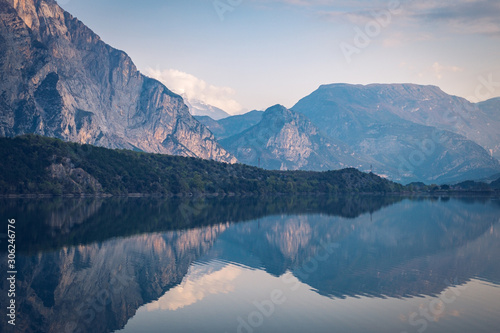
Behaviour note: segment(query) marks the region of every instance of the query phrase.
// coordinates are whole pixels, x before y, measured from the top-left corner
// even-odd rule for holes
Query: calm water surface
[[[17,323],[15,331],[2,320],[2,332],[242,332],[497,332],[500,325],[500,200],[491,198],[432,198],[365,197],[344,198],[310,197],[278,198],[240,198],[177,200],[155,199],[86,199],[0,200],[1,217],[17,219]],[[6,281],[3,281],[1,305],[5,309]],[[5,258],[6,238],[1,237],[1,255]],[[3,259],[1,270],[6,271]]]

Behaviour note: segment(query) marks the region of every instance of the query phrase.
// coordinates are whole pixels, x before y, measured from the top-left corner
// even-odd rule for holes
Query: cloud
[[[231,114],[239,113],[242,109],[241,105],[234,99],[236,92],[234,89],[227,87],[221,87],[212,85],[190,74],[174,69],[168,69],[164,70],[148,68],[145,72],[145,74],[161,82],[175,93],[187,96],[188,99],[193,100],[199,100],[205,103],[219,108]]]
[[[428,25],[437,25],[447,30],[441,32],[447,32],[463,34],[481,34],[493,36],[500,36],[500,1],[496,0],[399,0],[401,12],[397,14],[398,23],[408,28],[422,27]],[[357,25],[364,24],[373,18],[373,14],[387,9],[391,3],[397,3],[397,0],[378,0],[374,1],[360,0],[345,1],[329,0],[313,0],[309,1],[295,0],[272,0],[267,3],[279,3],[304,8],[315,12],[319,17],[328,19],[337,22],[349,22]],[[252,0],[260,3],[263,0]]]
[[[469,34],[483,34],[500,36],[500,2],[497,0],[444,0],[440,1],[430,0],[423,0],[411,5],[409,9],[409,16],[421,21],[443,24],[447,27],[450,32]]]

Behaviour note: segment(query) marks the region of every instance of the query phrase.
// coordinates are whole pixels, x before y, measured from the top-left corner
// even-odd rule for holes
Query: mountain
[[[343,111],[356,112],[365,111],[370,114],[384,114],[386,120],[391,121],[394,116],[418,124],[449,131],[462,135],[480,145],[497,158],[500,158],[500,113],[499,102],[494,100],[476,105],[462,98],[449,95],[436,86],[425,86],[413,84],[381,84],[359,85],[334,84],[321,87],[323,98],[327,98],[330,102],[342,105]],[[301,111],[301,105],[297,104],[297,111]]]
[[[482,102],[476,104],[479,109],[487,116],[487,128],[489,131],[483,133],[484,127],[475,132],[479,135],[485,136],[483,140],[488,140],[488,149],[492,155],[498,159],[500,159],[500,97],[498,97]],[[495,129],[492,132],[491,129]]]
[[[452,123],[446,124],[444,119],[450,119],[450,115],[473,111],[465,107],[480,110],[464,100],[446,95],[436,87],[406,84],[386,85],[359,85],[333,84],[324,85],[308,96],[300,100],[292,109],[305,115],[324,133],[329,137],[341,140],[347,144],[358,154],[370,156],[383,165],[383,169],[376,172],[387,176],[394,180],[404,182],[422,181],[427,183],[436,182],[442,183],[481,178],[497,173],[500,169],[500,164],[480,145],[453,131],[457,125]],[[485,112],[476,117],[486,118]],[[471,120],[469,127],[477,124]],[[434,124],[437,126],[429,126],[424,124]],[[465,106],[459,109],[460,104]]]
[[[258,123],[262,120],[263,111],[258,111],[254,110],[249,112],[242,115],[237,115],[228,117],[217,121],[208,116],[195,116],[195,118],[207,127],[215,136],[219,140],[235,135],[242,132]]]
[[[192,117],[181,96],[175,94],[159,82],[141,74],[127,54],[106,44],[93,32],[81,22],[62,9],[52,0],[0,0],[0,46],[0,69],[2,76],[0,83],[0,136],[10,136],[32,133],[112,148],[124,148],[159,153],[190,156],[227,162],[236,162],[235,158],[222,148],[208,129]]]
[[[258,124],[234,136],[219,141],[229,151],[233,153],[241,162],[252,165],[259,165],[267,169],[296,170],[327,170],[354,167],[368,170],[370,162],[364,160],[353,152],[344,144],[338,140],[328,138],[321,134],[317,127],[301,114],[287,109],[279,104],[266,110]]]
[[[185,101],[190,111],[193,116],[210,116],[212,119],[217,120],[224,118],[231,116],[223,110],[214,106],[208,104],[200,100],[194,99],[190,99],[184,98]]]

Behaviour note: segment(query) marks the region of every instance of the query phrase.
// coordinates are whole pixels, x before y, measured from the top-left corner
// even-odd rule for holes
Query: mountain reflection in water
[[[122,329],[126,332],[304,332],[358,331],[415,332],[424,327],[429,332],[473,330],[487,332],[500,325],[500,266],[497,261],[500,254],[500,204],[498,200],[486,198],[428,198],[412,199],[397,197],[367,196],[335,198],[317,196],[313,197],[170,199],[84,199],[6,200],[1,203],[2,216],[15,217],[17,221],[18,321],[15,332],[109,332]],[[255,303],[270,299],[273,290],[279,290],[286,302],[276,305],[272,315],[263,317],[257,326],[248,323],[248,316],[256,310]],[[433,300],[440,301],[444,292],[449,298],[459,295],[453,304],[439,303],[443,310],[428,319],[418,312]],[[5,333],[11,328],[2,322]]]

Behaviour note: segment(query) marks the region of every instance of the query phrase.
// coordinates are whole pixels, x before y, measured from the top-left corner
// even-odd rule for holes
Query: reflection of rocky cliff
[[[110,240],[105,243],[71,247],[37,256],[19,258],[18,289],[20,293],[17,298],[19,303],[18,315],[19,321],[18,328],[19,332],[71,332],[81,330],[80,332],[106,332],[123,327],[141,305],[156,299],[173,286],[179,283],[187,272],[190,264],[209,249],[219,234],[227,228],[226,223],[213,226],[182,231],[175,231],[162,234],[151,234],[125,239]]]

